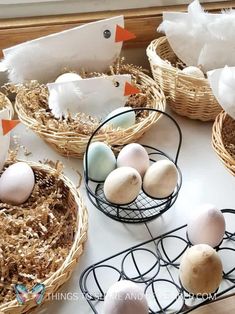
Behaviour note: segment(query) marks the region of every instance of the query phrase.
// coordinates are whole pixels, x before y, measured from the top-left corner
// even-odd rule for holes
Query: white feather
[[[54,116],[57,118],[67,117],[69,113],[73,117],[78,113],[78,109],[79,103],[82,99],[82,94],[78,87],[75,84],[71,83],[69,84],[63,84],[58,86],[57,89],[54,89],[50,91],[49,96],[48,103],[51,110]]]
[[[225,68],[219,69],[214,70],[207,73],[209,82],[213,92],[217,100],[224,110],[234,119],[235,119],[235,67],[228,67],[226,66]]]
[[[211,38],[222,40],[234,40],[235,28],[235,10],[224,10],[221,15],[216,18],[209,23],[208,24],[208,28]]]

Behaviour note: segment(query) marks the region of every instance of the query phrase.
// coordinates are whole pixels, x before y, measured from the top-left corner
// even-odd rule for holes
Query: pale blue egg
[[[107,124],[111,125],[114,128],[124,128],[122,129],[128,128],[132,126],[136,123],[136,116],[134,111],[132,111],[118,116],[109,121]],[[129,107],[121,107],[111,112],[105,119],[106,120],[114,116],[119,113],[127,111],[133,108]]]
[[[94,142],[89,146],[88,153],[88,159],[87,157],[88,165],[88,175],[91,180],[96,181],[104,181],[111,171],[112,172],[116,167],[116,158],[113,152],[109,146],[102,142]],[[84,169],[85,167],[85,157],[84,159]]]

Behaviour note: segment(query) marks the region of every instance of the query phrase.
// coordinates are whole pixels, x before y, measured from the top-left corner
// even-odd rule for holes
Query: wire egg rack
[[[127,249],[90,266],[83,272],[80,278],[80,287],[83,294],[94,313],[99,314],[104,313],[102,312],[105,295],[109,287],[116,282],[123,279],[132,281],[143,287],[148,302],[150,314],[164,313],[165,314],[175,314],[180,313],[185,314],[190,312],[197,308],[226,296],[230,293],[235,293],[235,268],[234,264],[235,256],[235,232],[228,230],[225,233],[224,239],[216,249],[222,260],[223,266],[223,279],[219,288],[215,293],[208,295],[190,295],[182,286],[179,279],[179,267],[181,258],[184,253],[191,245],[187,237],[187,225],[184,225],[169,232],[157,237],[153,237],[146,223],[146,226],[151,236],[150,240]],[[229,225],[229,220],[234,219],[235,210],[231,209],[224,209],[223,211],[226,221],[226,225]]]
[[[92,134],[88,142],[85,155],[84,172],[85,183],[87,194],[92,204],[107,216],[118,221],[128,223],[139,223],[151,220],[161,215],[171,207],[175,202],[182,184],[182,174],[177,164],[182,142],[182,135],[181,130],[177,122],[168,114],[162,111],[152,108],[136,108],[121,112],[104,121]],[[171,121],[177,129],[179,138],[175,156],[174,159],[164,152],[154,147],[146,145],[141,145],[147,150],[151,164],[161,159],[168,159],[174,163],[178,171],[178,180],[177,185],[173,193],[169,197],[161,199],[155,199],[149,196],[142,190],[141,191],[138,196],[132,203],[124,205],[119,205],[111,203],[105,198],[103,187],[104,187],[104,182],[95,182],[88,177],[88,151],[94,137],[103,127],[113,119],[117,117],[133,111],[136,113],[143,111],[160,113]],[[123,145],[112,146],[113,152],[119,152],[124,145]]]

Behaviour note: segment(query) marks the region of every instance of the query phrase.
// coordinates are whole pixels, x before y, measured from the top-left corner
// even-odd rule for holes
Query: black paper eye
[[[115,87],[119,87],[120,85],[121,84],[117,81],[115,81],[114,84]]]
[[[103,33],[104,37],[105,38],[107,39],[111,37],[111,31],[107,29],[107,31],[106,29]]]

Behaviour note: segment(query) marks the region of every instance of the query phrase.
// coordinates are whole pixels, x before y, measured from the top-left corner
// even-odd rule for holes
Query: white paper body
[[[10,132],[6,135],[3,136],[2,124],[1,121],[2,119],[6,119],[6,120],[10,119],[9,113],[8,109],[2,109],[4,110],[0,110],[0,169],[1,171],[3,167],[8,155],[8,153],[10,142]]]
[[[188,7],[188,13],[166,12],[163,15],[163,23],[160,25],[159,30],[165,33],[170,44],[177,57],[183,61],[188,66],[201,66],[204,72],[223,67],[226,65],[235,65],[235,45],[234,41],[235,27],[235,11],[227,11],[220,14],[212,14],[204,12],[198,0],[194,0]]]
[[[209,82],[212,89],[214,95],[221,106],[234,120],[235,118],[235,67],[226,67],[222,69],[218,69],[211,71],[207,72]]]
[[[126,82],[131,83],[131,75],[127,74],[123,75],[118,75],[97,77],[79,80],[71,82],[53,83],[48,84],[49,92],[49,106],[56,118],[60,118],[63,116],[67,116],[69,111],[72,116],[76,115],[79,112],[83,113],[102,119],[106,117],[111,112],[116,109],[125,105],[128,97],[124,95]]]
[[[61,74],[64,68],[77,71],[83,69],[87,71],[93,71],[104,72],[116,59],[120,54],[122,46],[122,42],[115,43],[116,27],[118,25],[124,28],[124,20],[123,16],[119,16],[108,19],[83,25],[72,29],[57,33],[20,44],[16,46],[3,50],[4,58],[4,64],[8,70],[9,74],[9,80],[14,83],[21,83],[30,80],[37,80],[42,83],[47,83],[55,80],[56,77]],[[110,31],[110,38],[104,38],[104,32],[106,30]]]

